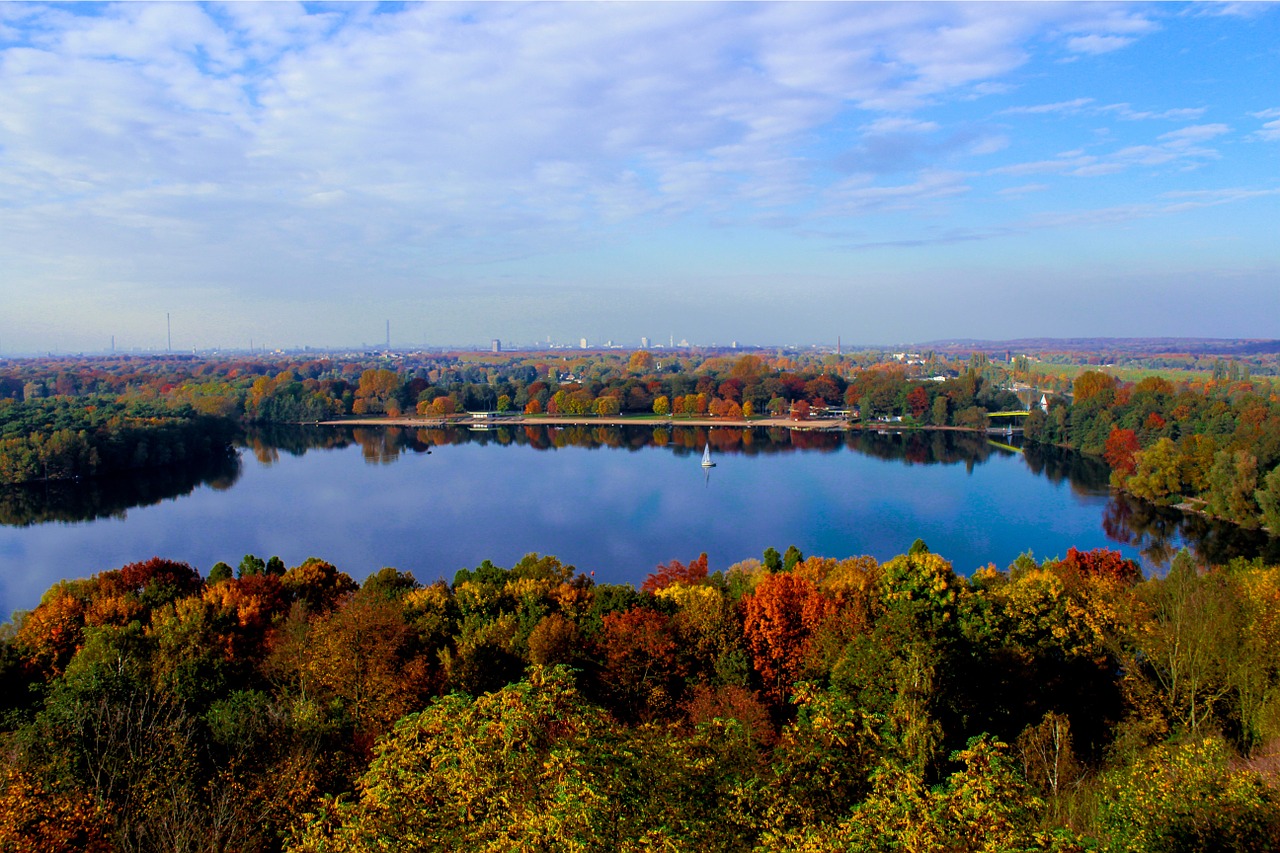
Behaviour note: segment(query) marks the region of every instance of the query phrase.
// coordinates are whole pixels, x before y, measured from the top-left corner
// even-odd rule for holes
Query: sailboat
[[[701,466],[708,469],[716,466],[716,464],[711,460],[709,442],[704,446],[704,452],[702,457]]]

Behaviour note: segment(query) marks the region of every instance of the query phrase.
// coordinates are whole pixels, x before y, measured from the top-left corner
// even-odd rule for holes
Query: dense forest
[[[1087,371],[1075,378],[1071,403],[1056,399],[1045,412],[1033,411],[1024,424],[1027,440],[1068,446],[1090,454],[1101,454],[1112,469],[1112,484],[1142,499],[1159,504],[1179,504],[1249,527],[1265,526],[1280,532],[1280,401],[1271,387],[1244,380],[1177,385],[1157,375],[1126,384],[1101,371]]]
[[[920,542],[894,560],[809,558],[792,548],[710,573],[707,556],[660,565],[639,587],[598,584],[552,557],[531,554],[509,570],[486,563],[428,587],[391,568],[358,583],[322,559],[291,567],[250,555],[203,578],[187,565],[155,559],[58,585],[12,626],[0,647],[4,733],[0,794],[0,849],[38,851],[692,850],[828,851],[847,850],[1268,851],[1280,847],[1280,756],[1280,569],[1244,560],[1202,573],[1183,555],[1164,578],[1143,578],[1136,565],[1107,550],[982,569],[966,580]]]
[[[124,473],[139,469],[169,467],[227,457],[238,430],[233,421],[198,413],[189,406],[159,405],[137,401],[125,403],[111,396],[93,396],[82,399],[63,397],[24,402],[0,401],[0,485],[41,480],[72,480]]]

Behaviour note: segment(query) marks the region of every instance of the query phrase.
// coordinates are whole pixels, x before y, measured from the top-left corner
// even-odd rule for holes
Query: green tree
[[[938,395],[934,400],[931,407],[930,422],[935,425],[940,426],[944,426],[948,424],[949,411],[948,404],[948,398],[944,395]]]
[[[1261,485],[1255,492],[1255,499],[1260,509],[1263,522],[1274,535],[1280,534],[1280,467],[1276,467],[1264,477]]]
[[[783,560],[782,571],[790,571],[799,563],[803,560],[803,553],[793,544],[788,547],[783,556]]]
[[[1267,851],[1280,849],[1280,796],[1253,771],[1232,767],[1228,750],[1219,738],[1205,737],[1181,743],[1156,746],[1139,757],[1135,762],[1106,775],[1095,827],[1100,849],[1109,853],[1174,853],[1178,851]]]
[[[1226,676],[1226,662],[1238,638],[1237,605],[1233,589],[1222,571],[1200,575],[1188,554],[1184,551],[1174,560],[1166,579],[1146,582],[1138,591],[1149,607],[1152,618],[1140,626],[1139,642],[1143,657],[1160,688],[1170,717],[1190,733],[1197,734],[1214,725],[1216,709],[1230,696]]]
[[[672,728],[652,727],[626,733],[580,696],[567,669],[532,667],[524,681],[472,699],[456,694],[437,700],[425,711],[404,717],[378,745],[374,759],[358,783],[354,801],[328,799],[306,821],[290,849],[297,851],[359,851],[385,849],[433,851],[508,850],[608,851],[654,849],[749,849],[749,837],[730,812],[732,790],[742,790],[751,764],[750,748],[739,726],[713,725],[683,739]]]
[[[1253,496],[1257,490],[1257,459],[1253,454],[1245,450],[1230,451],[1224,450],[1216,454],[1208,476],[1208,508],[1210,512],[1246,527],[1257,526],[1258,506]]]

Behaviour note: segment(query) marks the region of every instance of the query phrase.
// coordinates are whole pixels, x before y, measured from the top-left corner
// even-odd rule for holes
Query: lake
[[[1156,572],[1185,544],[1204,561],[1219,562],[1238,554],[1280,557],[1276,541],[1110,495],[1104,465],[1076,454],[1031,445],[1022,452],[975,434],[952,432],[811,432],[776,429],[506,426],[487,430],[322,427],[255,430],[234,456],[198,468],[160,471],[119,481],[10,487],[0,493],[0,614],[33,607],[50,584],[156,556],[187,561],[205,574],[219,559],[235,566],[246,553],[281,557],[290,567],[314,554],[360,580],[388,565],[428,582],[484,561],[508,567],[529,551],[553,555],[604,582],[638,583],[662,561],[692,559],[707,551],[713,571],[794,543],[805,555],[890,557],[904,552],[918,536],[965,574],[990,562],[1003,569],[1023,551],[1040,558],[1064,555],[1068,548],[1114,547]],[[707,442],[718,465],[707,472],[698,464]]]

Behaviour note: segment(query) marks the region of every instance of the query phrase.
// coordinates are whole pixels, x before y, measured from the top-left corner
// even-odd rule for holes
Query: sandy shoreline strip
[[[584,416],[533,416],[518,414],[485,419],[476,419],[466,416],[423,418],[357,418],[321,421],[320,425],[349,426],[394,426],[416,428],[528,425],[559,426],[585,425],[590,426],[713,427],[747,428],[754,427],[775,427],[805,430],[833,430],[898,427],[903,425],[895,424],[852,425],[839,418],[812,419],[799,421],[784,417],[773,417],[747,420],[722,418],[669,418],[657,417],[639,418]]]

